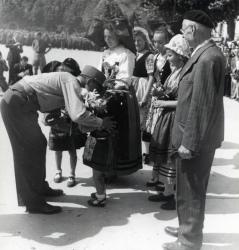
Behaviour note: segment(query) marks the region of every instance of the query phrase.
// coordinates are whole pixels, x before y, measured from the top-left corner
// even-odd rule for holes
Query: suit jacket
[[[181,144],[197,154],[201,151],[211,151],[220,146],[224,138],[224,118],[223,95],[224,87],[225,65],[225,58],[213,41],[208,41],[204,46],[197,50],[193,56],[187,62],[181,72],[179,83],[178,100],[172,134],[172,142],[174,147],[178,149]]]

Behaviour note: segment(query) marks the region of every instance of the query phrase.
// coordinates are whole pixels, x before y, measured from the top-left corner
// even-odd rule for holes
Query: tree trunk
[[[227,27],[228,39],[230,40],[234,40],[235,32],[235,20],[233,17],[232,19],[228,19],[227,22]]]

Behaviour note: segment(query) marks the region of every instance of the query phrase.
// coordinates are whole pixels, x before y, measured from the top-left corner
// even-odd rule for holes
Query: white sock
[[[102,200],[106,198],[106,194],[101,194],[101,195],[97,193],[96,194],[97,199]]]

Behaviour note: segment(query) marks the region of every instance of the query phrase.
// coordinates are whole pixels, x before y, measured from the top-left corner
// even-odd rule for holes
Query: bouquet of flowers
[[[100,96],[96,90],[92,91],[94,92],[89,92],[86,97],[85,102],[86,106],[90,111],[95,113],[97,115],[102,116],[107,113],[106,106],[107,108],[107,99],[103,97],[105,96]]]
[[[239,81],[239,69],[237,69],[232,73],[232,77],[237,81]]]

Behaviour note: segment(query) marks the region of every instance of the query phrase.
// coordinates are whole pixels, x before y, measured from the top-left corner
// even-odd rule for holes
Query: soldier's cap
[[[81,76],[91,79],[92,79],[98,83],[98,84],[103,85],[103,84],[106,79],[105,75],[100,71],[96,68],[92,66],[88,65],[85,65],[81,73]]]

